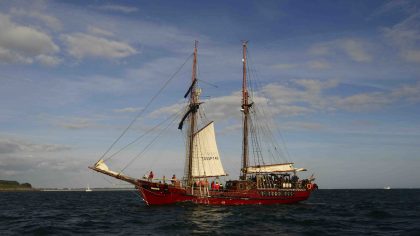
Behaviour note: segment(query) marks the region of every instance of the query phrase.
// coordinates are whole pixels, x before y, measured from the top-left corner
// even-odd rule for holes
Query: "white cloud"
[[[262,91],[270,100],[270,107],[283,107],[283,109],[288,108],[285,112],[292,112],[293,115],[309,112],[313,109],[322,109],[328,107],[328,101],[324,97],[323,92],[327,89],[333,88],[339,84],[336,80],[322,81],[306,79],[292,81],[294,86],[286,86],[279,84],[269,84],[263,87]]]
[[[420,82],[416,82],[418,83],[414,85],[404,85],[398,88],[395,88],[391,93],[392,97],[395,99],[400,99],[405,100],[409,102],[414,102],[412,103],[420,102]]]
[[[11,63],[22,63],[29,64],[34,62],[34,60],[37,56],[46,57],[59,52],[59,48],[53,41],[50,36],[43,32],[27,26],[18,25],[11,21],[9,16],[0,13],[0,62]]]
[[[284,63],[282,64],[276,64],[271,66],[271,68],[276,69],[284,70],[291,69],[297,67],[297,64]]]
[[[33,58],[29,57],[22,56],[22,55],[16,52],[0,47],[0,62],[6,63],[10,64],[15,63],[29,64],[33,63]]]
[[[260,91],[256,91],[256,94],[253,100],[259,107],[267,111],[269,108],[269,114],[274,115],[291,116],[300,115],[312,112],[315,110],[323,109],[327,107],[329,103],[323,96],[322,92],[327,89],[337,86],[338,82],[334,80],[327,81],[305,80],[296,80],[294,84],[300,88],[287,87],[279,84],[269,84],[263,87]],[[241,92],[238,91],[226,96],[222,96],[203,100],[203,105],[199,108],[205,111],[207,117],[212,120],[216,120],[240,119],[241,115],[240,109],[241,99]],[[180,111],[186,105],[180,104],[175,104],[170,106],[161,108],[151,113],[154,116],[158,116],[162,114],[172,114]]]
[[[311,47],[309,51],[311,54],[316,55],[326,55],[330,53],[330,47],[329,49],[328,45],[324,44],[320,43],[322,44],[316,44]]]
[[[408,61],[419,63],[420,63],[420,48],[419,50],[415,49],[411,49],[413,50],[406,50],[401,53],[403,57],[404,58]]]
[[[113,112],[120,113],[130,113],[139,112],[140,110],[140,108],[136,107],[125,107],[127,108],[115,109],[114,108]]]
[[[410,16],[401,22],[391,27],[383,29],[384,36],[396,47],[398,48],[401,57],[407,61],[410,62],[420,63],[420,13],[417,13]]]
[[[360,62],[369,62],[372,60],[371,56],[367,53],[366,49],[365,42],[355,39],[344,39],[338,41],[339,46],[343,49],[348,56],[355,61]]]
[[[127,57],[138,52],[127,43],[121,42],[83,33],[75,33],[73,34],[66,34],[61,36],[62,40],[66,43],[68,52],[71,55],[79,59],[86,57],[93,57],[106,58],[110,59]]]
[[[156,110],[151,112],[149,115],[150,117],[155,118],[160,116],[163,115],[169,114],[169,115],[178,113],[180,110],[185,108],[186,111],[186,106],[185,104],[177,103],[175,104],[169,106],[163,107],[162,107]]]
[[[52,29],[57,31],[62,29],[62,25],[61,21],[57,18],[44,12],[39,11],[35,10],[28,10],[12,8],[10,12],[11,12],[12,15],[22,17],[28,17],[33,19],[38,20],[45,24],[48,27]]]
[[[374,109],[380,109],[388,105],[399,102],[403,103],[405,102],[416,103],[420,102],[420,83],[417,83],[413,85],[403,85],[400,87],[395,88],[389,91],[362,93],[339,98],[337,96],[334,100],[335,106],[339,109],[351,111],[371,111]]]
[[[337,80],[333,80],[321,81],[310,79],[299,79],[301,80],[297,80],[294,82],[304,87],[308,91],[312,92],[319,93],[323,90],[333,88],[337,86],[338,85],[338,81]]]
[[[88,26],[88,32],[95,35],[102,36],[114,36],[114,33],[111,32],[101,28],[93,26],[89,25],[91,26]]]
[[[317,69],[323,70],[321,69],[327,69],[331,67],[330,63],[324,60],[313,60],[308,63],[310,68]]]
[[[108,4],[106,5],[95,7],[94,8],[101,10],[107,11],[111,11],[125,13],[130,13],[137,12],[139,8],[126,6],[120,5],[116,5]]]
[[[339,98],[336,102],[337,108],[345,110],[354,111],[368,111],[374,109],[378,109],[393,102],[386,94],[382,93],[362,93],[360,94],[352,95],[347,97],[341,98]]]
[[[290,122],[282,123],[281,128],[283,130],[288,130],[286,129],[293,130],[319,130],[325,128],[323,124],[312,122],[293,121]]]
[[[329,95],[325,92],[330,89],[335,89],[339,84],[337,80],[322,81],[307,79],[293,80],[288,86],[274,83],[265,86],[259,91],[255,92],[254,102],[258,107],[262,107],[266,112],[269,111],[268,115],[281,116],[296,116],[310,113],[323,112],[334,112],[338,111],[363,112],[377,110],[399,102],[408,102],[415,103],[420,102],[420,83],[413,85],[406,85],[387,91],[376,91],[347,95],[348,96]],[[205,111],[207,117],[211,120],[219,120],[240,119],[241,115],[239,110],[241,101],[241,92],[236,92],[226,96],[222,96],[204,100],[204,104],[199,108]],[[158,116],[162,114],[172,114],[178,112],[186,106],[182,104],[176,104],[161,108],[151,113],[152,116]],[[299,128],[312,129],[320,128],[321,126],[314,124],[302,125]]]
[[[76,120],[61,122],[57,124],[57,125],[64,128],[69,129],[75,130],[80,129],[85,129],[91,127],[92,125],[90,121],[85,119],[78,119],[80,120]]]
[[[0,138],[0,153],[4,154],[8,154],[22,152],[26,152],[30,153],[37,152],[56,152],[61,151],[68,150],[71,148],[70,147],[62,145],[52,144],[43,144],[33,143],[25,140],[10,138]]]
[[[60,64],[62,60],[60,58],[52,56],[44,55],[41,54],[41,55],[36,56],[36,60],[40,63],[47,66],[54,66]]]
[[[344,38],[321,43],[314,44],[309,50],[309,53],[314,55],[321,56],[332,55],[342,53],[352,60],[358,62],[368,62],[372,61],[372,56],[368,53],[369,44],[365,41],[361,39],[349,38]]]
[[[397,1],[389,1],[379,7],[372,13],[372,17],[376,17],[388,14],[395,14],[396,11],[401,11],[405,13],[412,13],[416,11],[416,5],[415,1],[399,0]]]

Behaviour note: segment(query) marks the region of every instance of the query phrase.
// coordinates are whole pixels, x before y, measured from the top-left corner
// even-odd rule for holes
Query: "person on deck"
[[[164,174],[162,180],[163,180],[163,184],[166,184],[166,178]]]
[[[207,179],[205,179],[204,186],[204,193],[207,195],[209,195],[209,189],[208,191],[209,183]]]
[[[216,182],[215,185],[215,190],[218,191],[219,191],[220,186],[218,182]]]
[[[153,171],[150,171],[148,178],[149,181],[151,182],[152,181],[154,176]]]
[[[211,183],[211,190],[214,190],[215,188],[215,184],[213,180]]]
[[[174,173],[171,180],[171,182],[174,186],[176,182],[176,177]]]

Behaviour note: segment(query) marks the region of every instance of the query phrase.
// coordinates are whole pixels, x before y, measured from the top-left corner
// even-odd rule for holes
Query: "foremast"
[[[188,167],[186,179],[189,186],[193,184],[193,173],[192,175],[194,148],[194,134],[196,130],[197,124],[197,113],[199,106],[199,95],[196,90],[197,70],[197,54],[198,40],[195,41],[193,58],[192,73],[191,90],[189,101],[189,108],[190,112],[189,123],[189,128],[187,133],[188,143],[188,151],[187,155],[188,163]]]
[[[241,111],[243,112],[243,129],[242,152],[242,167],[240,179],[245,180],[247,175],[247,169],[249,161],[249,153],[248,136],[249,130],[248,132],[249,126],[248,128],[249,122],[249,108],[250,108],[252,104],[249,104],[248,98],[247,81],[247,42],[249,41],[244,41],[242,42],[243,52],[243,60],[242,58],[243,66],[243,72],[242,95],[242,107]]]

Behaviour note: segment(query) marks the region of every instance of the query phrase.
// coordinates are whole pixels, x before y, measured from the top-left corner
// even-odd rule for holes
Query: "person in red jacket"
[[[215,184],[215,190],[218,191],[219,191],[220,187],[219,183],[217,181]]]
[[[152,181],[154,176],[153,172],[151,170],[148,177],[149,182],[150,181]]]

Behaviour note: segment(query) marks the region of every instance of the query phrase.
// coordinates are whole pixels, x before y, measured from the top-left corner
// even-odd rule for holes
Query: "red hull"
[[[278,204],[290,204],[299,202],[308,199],[312,191],[307,189],[255,189],[239,191],[231,191],[227,190],[221,191],[211,191],[207,194],[197,194],[199,190],[196,190],[196,194],[191,194],[191,189],[187,188],[175,187],[171,185],[166,185],[157,183],[153,183],[145,181],[139,181],[137,188],[143,197],[144,201],[149,205],[160,205],[173,204],[183,202],[190,202],[198,204],[213,205],[246,205],[257,204],[261,205]]]

